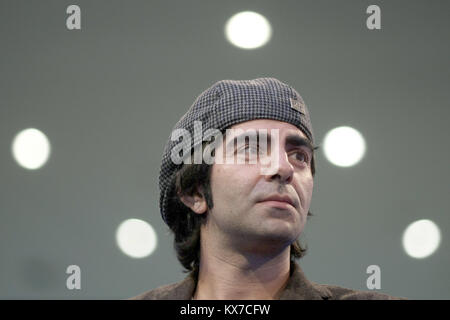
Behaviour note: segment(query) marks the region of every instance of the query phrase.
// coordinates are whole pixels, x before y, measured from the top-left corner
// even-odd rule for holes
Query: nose
[[[292,181],[294,172],[294,167],[289,161],[287,153],[284,148],[280,148],[280,149],[277,155],[271,155],[271,157],[275,156],[277,159],[272,158],[272,161],[275,160],[275,164],[273,174],[266,175],[266,179],[269,181],[276,179],[279,179],[283,183],[289,183]]]

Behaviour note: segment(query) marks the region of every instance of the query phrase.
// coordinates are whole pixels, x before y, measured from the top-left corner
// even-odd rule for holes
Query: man
[[[200,95],[188,111],[175,126],[164,152],[160,174],[160,206],[162,217],[174,233],[174,243],[178,258],[189,274],[183,281],[149,291],[131,299],[255,299],[394,299],[381,293],[357,291],[336,286],[318,284],[307,280],[295,259],[304,256],[305,250],[297,240],[305,226],[309,211],[313,189],[315,169],[314,156],[314,138],[309,113],[300,94],[289,86],[273,78],[262,78],[253,80],[234,81],[230,80],[219,81]],[[214,155],[214,163],[205,161],[208,155]]]

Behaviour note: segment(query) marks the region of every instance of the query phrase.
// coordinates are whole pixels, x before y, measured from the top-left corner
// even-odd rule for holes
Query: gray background
[[[311,209],[315,216],[309,220],[302,238],[308,244],[309,252],[300,262],[309,280],[366,291],[366,266],[375,264],[381,267],[381,292],[417,299],[450,299],[449,210],[448,196],[450,175],[449,158],[450,81],[449,62],[450,1],[287,1],[0,1],[0,215],[0,299],[120,299],[130,297],[157,286],[180,280],[185,276],[172,248],[172,238],[159,216],[157,178],[163,148],[173,126],[203,90],[220,79],[251,79],[264,76],[276,77],[297,89],[308,104],[316,137],[320,146],[326,133],[334,127],[348,125],[358,129],[367,141],[367,153],[362,162],[351,168],[339,168],[328,162],[320,149],[317,158],[317,172]],[[224,37],[224,24],[230,16],[242,10],[252,10],[267,16],[273,28],[272,40],[260,49],[246,51],[232,46]],[[152,224],[158,235],[159,245],[154,254],[145,259],[132,259],[120,252],[115,241],[115,230],[127,218],[140,218]],[[48,136],[52,147],[51,157],[45,167],[35,171],[23,169],[14,160],[11,153],[12,138],[20,131],[29,127],[39,128]],[[402,249],[401,235],[408,224],[422,218],[434,220],[442,231],[441,247],[431,256],[422,260],[411,259]],[[371,3],[381,6],[382,30],[371,31],[366,28],[366,9]],[[65,270],[70,263],[81,266],[81,290],[67,291]],[[66,30],[67,6],[75,3],[81,7],[82,31]]]

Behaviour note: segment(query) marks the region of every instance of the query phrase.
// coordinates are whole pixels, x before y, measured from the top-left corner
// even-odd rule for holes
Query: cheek
[[[236,182],[234,178],[233,173],[230,169],[223,165],[214,165],[213,169],[211,173],[211,187],[214,201],[221,201],[225,200],[228,201],[230,197],[230,189],[235,189]]]
[[[313,184],[313,180],[306,177],[304,177],[304,179],[300,184],[300,191],[299,195],[300,199],[301,207],[300,211],[302,228],[305,226],[308,216],[309,211],[312,198]]]
[[[307,214],[310,209],[312,197],[313,187],[313,183],[311,182],[306,186],[305,199],[305,209],[306,213],[304,214],[308,215]]]
[[[232,201],[238,200],[251,192],[251,176],[250,170],[246,170],[243,166],[236,165],[214,165],[211,175],[211,185],[213,196],[217,197],[219,201],[227,201],[228,205]]]
[[[308,195],[309,195],[309,199],[311,199],[314,186],[314,182],[313,178],[310,178],[306,184],[305,187],[306,190]]]
[[[312,176],[299,175],[297,179],[297,184],[295,189],[297,190],[300,201],[303,208],[309,208],[310,203],[311,201],[314,183]]]
[[[311,176],[306,179],[305,178],[305,182],[304,189],[305,187],[305,192],[310,200],[311,199],[314,185],[314,181],[312,177]]]

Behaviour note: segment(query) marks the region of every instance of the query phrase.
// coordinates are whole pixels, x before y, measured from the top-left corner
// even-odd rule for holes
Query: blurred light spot
[[[31,170],[38,169],[44,165],[47,161],[50,153],[50,144],[45,134],[38,130],[33,128],[28,128],[18,133],[13,140],[12,145],[12,153],[14,158],[20,166]]]
[[[157,237],[155,232],[151,225],[142,220],[136,219],[129,219],[122,222],[119,226],[116,232],[116,240],[119,247],[126,255],[135,258],[143,258],[148,256],[153,253],[157,245]]]
[[[412,223],[405,229],[402,240],[404,249],[408,255],[414,258],[418,258],[418,259],[427,257],[435,252],[438,247],[440,243],[440,233],[439,229],[435,223],[426,219],[422,219],[424,220],[419,220]]]
[[[328,160],[336,166],[345,167],[353,166],[361,160],[365,153],[366,147],[365,141],[362,135],[356,130],[350,127],[343,126],[331,130],[325,135],[323,146],[325,155]]]
[[[245,11],[246,12],[241,12],[234,15],[227,21],[225,28],[226,39],[236,46],[245,49],[254,49],[262,46],[268,42],[272,33],[269,21],[263,16],[255,12]]]

